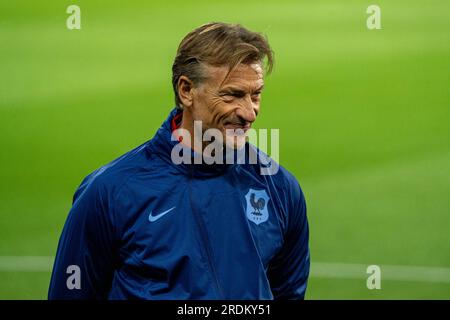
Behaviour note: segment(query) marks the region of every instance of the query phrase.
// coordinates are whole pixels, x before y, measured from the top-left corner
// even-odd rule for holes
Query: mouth
[[[234,130],[232,131],[242,130],[244,133],[251,128],[251,123],[245,123],[247,124],[229,122],[225,122],[223,125],[224,129],[227,130]]]

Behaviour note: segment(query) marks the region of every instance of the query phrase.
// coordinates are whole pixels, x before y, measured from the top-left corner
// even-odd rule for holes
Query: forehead
[[[225,78],[229,70],[229,66],[217,66],[205,65],[208,79],[207,82],[209,86],[216,88],[222,88],[228,86],[239,86],[248,87],[252,89],[259,86],[263,85],[263,71],[262,67],[260,63],[255,63],[251,64],[240,64],[230,73],[226,79]]]

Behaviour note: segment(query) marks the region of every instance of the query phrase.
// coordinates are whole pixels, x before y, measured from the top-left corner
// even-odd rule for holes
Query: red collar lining
[[[171,122],[171,128],[172,132],[180,128],[181,124],[182,117],[183,113],[181,112],[177,114],[173,117],[173,118]],[[183,139],[183,137],[181,135],[179,138],[178,136],[178,140],[180,143]]]

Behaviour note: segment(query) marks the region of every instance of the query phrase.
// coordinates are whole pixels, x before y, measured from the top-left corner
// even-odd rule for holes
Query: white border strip
[[[391,265],[379,265],[381,270],[381,280],[404,281],[422,282],[445,283],[450,283],[450,268],[418,266]],[[367,279],[369,275],[366,271],[369,264],[335,263],[316,262],[311,264],[311,269],[310,276],[314,278],[351,279]],[[51,272],[53,265],[54,257],[48,256],[0,256],[0,272]]]

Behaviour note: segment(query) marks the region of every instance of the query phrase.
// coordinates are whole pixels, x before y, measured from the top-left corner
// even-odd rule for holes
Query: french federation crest
[[[248,219],[258,225],[268,220],[269,213],[268,212],[268,203],[270,199],[265,190],[256,190],[250,188],[248,193],[245,196],[247,204],[246,214]]]

